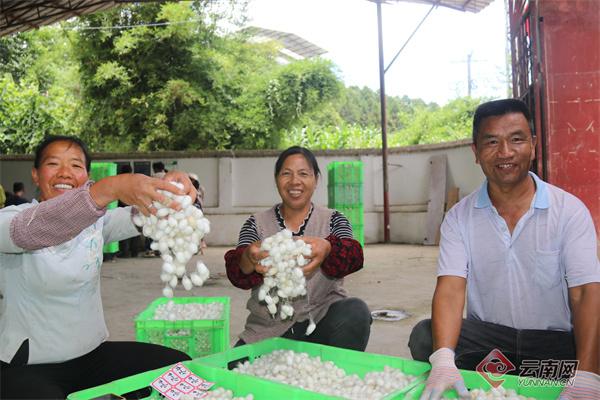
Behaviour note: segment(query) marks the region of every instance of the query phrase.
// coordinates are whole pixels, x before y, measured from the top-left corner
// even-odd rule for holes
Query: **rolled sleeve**
[[[467,278],[468,268],[468,257],[463,236],[461,236],[456,209],[452,209],[446,216],[441,227],[440,253],[438,261],[438,267],[437,276],[457,276]]]

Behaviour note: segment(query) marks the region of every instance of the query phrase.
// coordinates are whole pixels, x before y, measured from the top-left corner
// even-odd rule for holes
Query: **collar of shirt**
[[[533,178],[536,186],[536,191],[533,202],[533,207],[540,209],[547,209],[550,205],[550,201],[548,193],[547,184],[542,180],[533,172],[529,171],[529,175]],[[487,178],[482,184],[480,188],[477,200],[475,204],[475,208],[488,208],[492,207],[492,205],[487,188]]]

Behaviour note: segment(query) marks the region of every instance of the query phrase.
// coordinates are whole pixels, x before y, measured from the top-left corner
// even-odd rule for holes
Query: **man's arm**
[[[463,311],[465,303],[466,283],[466,279],[458,276],[441,276],[437,278],[437,283],[432,302],[432,325],[433,347],[434,351],[444,347],[452,349],[456,347],[460,333]]]
[[[569,289],[569,294],[576,348],[576,356],[579,361],[578,369],[585,371],[592,372],[596,374],[600,374],[600,283],[590,283],[570,288]]]

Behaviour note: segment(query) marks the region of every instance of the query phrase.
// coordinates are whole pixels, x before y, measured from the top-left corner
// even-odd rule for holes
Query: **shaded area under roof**
[[[283,47],[305,58],[311,58],[328,52],[326,50],[299,36],[292,33],[285,32],[250,26],[241,31],[255,37],[264,37],[281,42]]]
[[[83,15],[109,9],[124,3],[131,2],[131,0],[30,0],[26,1],[18,0],[0,0],[0,36],[8,35],[13,33],[26,31],[73,17],[79,17]]]
[[[436,5],[453,9],[461,11],[471,12],[476,13],[482,10],[495,0],[380,0],[384,4],[391,4],[399,2],[419,3],[420,4]],[[379,2],[379,0],[368,0],[375,2]]]

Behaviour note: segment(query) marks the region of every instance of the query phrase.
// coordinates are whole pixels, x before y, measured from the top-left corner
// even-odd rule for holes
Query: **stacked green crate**
[[[328,207],[339,211],[347,217],[352,226],[355,239],[359,241],[364,247],[364,218],[363,195],[363,163],[359,161],[333,162],[327,165],[328,173]]]
[[[115,176],[117,173],[117,164],[109,162],[91,162],[90,180],[96,181],[109,176]],[[112,254],[118,252],[119,248],[119,242],[113,242],[104,245],[103,249],[103,253]],[[118,203],[119,202],[115,201],[110,203],[107,207],[107,209],[112,209],[117,207]]]

